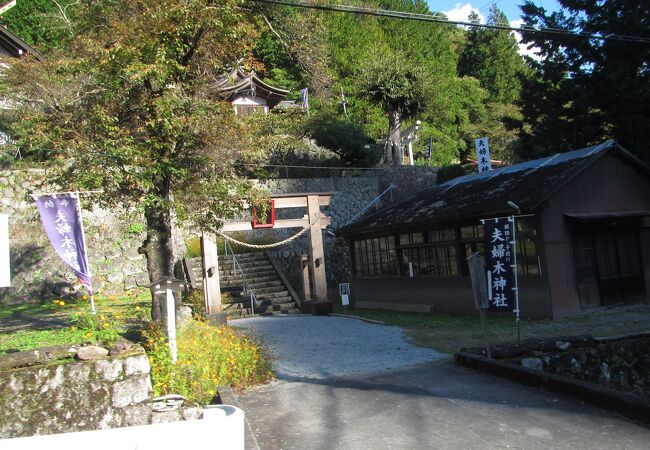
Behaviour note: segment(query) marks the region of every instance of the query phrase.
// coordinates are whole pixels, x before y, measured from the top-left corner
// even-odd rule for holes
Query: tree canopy
[[[241,200],[255,194],[234,176],[233,163],[239,154],[253,144],[246,129],[233,113],[231,106],[212,97],[210,87],[216,75],[250,52],[256,34],[250,20],[240,8],[239,0],[145,0],[138,2],[119,0],[102,1],[82,0],[76,4],[70,24],[74,37],[49,53],[46,61],[41,63],[28,59],[13,62],[5,77],[8,98],[16,107],[8,113],[8,125],[25,153],[39,160],[60,158],[66,162],[56,182],[65,189],[80,188],[103,189],[105,202],[135,205],[142,209],[147,225],[147,237],[140,250],[146,257],[151,281],[172,274],[174,260],[171,238],[171,216],[174,209],[181,218],[193,219],[202,226],[216,228],[224,218],[230,217],[241,208]],[[161,312],[158,300],[153,302],[153,317],[159,320]]]
[[[535,75],[525,83],[522,99],[524,122],[529,129],[522,129],[522,141],[519,146],[521,155],[525,157],[577,148],[612,137],[649,163],[650,153],[647,143],[650,138],[650,118],[648,106],[650,102],[650,47],[647,43],[596,39],[574,36],[550,37],[543,34],[523,33],[526,42],[537,47],[541,60],[533,64]],[[602,35],[625,35],[649,37],[650,1],[607,0],[600,2],[588,2],[577,0],[559,0],[560,10],[551,14],[528,0],[522,7],[526,24],[531,26],[550,27]]]

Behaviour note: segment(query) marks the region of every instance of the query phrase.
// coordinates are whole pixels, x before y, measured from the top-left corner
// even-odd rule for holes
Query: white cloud
[[[478,13],[479,17],[481,23],[485,23],[486,19],[479,10],[479,8],[475,7],[469,3],[462,4],[460,3],[456,3],[453,9],[446,11],[442,11],[448,18],[449,20],[456,21],[467,21],[469,16],[472,11]]]
[[[515,36],[518,42],[519,52],[522,56],[528,56],[539,61],[540,57],[535,54],[536,48],[535,46],[530,49],[526,47],[530,44],[525,44],[521,42],[521,37],[520,33],[514,32]],[[520,28],[524,23],[523,19],[517,19],[519,20],[514,20],[510,22],[510,26],[514,28]]]

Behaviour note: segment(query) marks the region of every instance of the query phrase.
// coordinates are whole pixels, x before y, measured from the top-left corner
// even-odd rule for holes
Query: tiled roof
[[[419,192],[410,198],[382,209],[341,228],[336,231],[337,236],[345,236],[413,229],[427,225],[459,222],[474,218],[486,218],[513,212],[506,202],[510,201],[517,205],[522,213],[534,212],[549,198],[563,186],[605,153],[611,150],[618,149],[630,157],[635,158],[611,140],[594,146],[497,169],[488,172],[471,174],[454,179]]]

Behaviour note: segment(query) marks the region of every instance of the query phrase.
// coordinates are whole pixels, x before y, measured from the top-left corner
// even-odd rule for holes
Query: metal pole
[[[517,261],[517,253],[516,230],[516,216],[512,215],[508,219],[512,224],[512,239],[511,243],[513,248],[513,262],[514,262],[512,266],[513,270],[515,287],[511,289],[513,289],[515,296],[515,309],[514,311],[516,315],[517,345],[521,344],[520,343],[520,316],[519,297],[518,284]]]

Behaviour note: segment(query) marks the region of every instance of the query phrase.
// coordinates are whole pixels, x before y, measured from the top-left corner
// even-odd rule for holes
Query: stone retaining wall
[[[72,271],[65,266],[51,246],[41,224],[37,208],[29,196],[31,192],[53,191],[46,186],[47,170],[33,169],[26,171],[0,172],[0,212],[9,216],[10,257],[11,261],[11,288],[0,288],[0,304],[37,302],[60,295],[70,290],[76,279]],[[135,210],[110,211],[93,205],[85,197],[82,201],[82,211],[94,288],[110,293],[116,293],[135,286],[138,279],[146,280],[146,263],[144,257],[136,251],[145,238],[143,216]]]
[[[46,186],[47,170],[31,169],[22,171],[0,172],[0,213],[9,214],[10,245],[12,278],[10,288],[0,288],[0,304],[7,304],[44,301],[70,291],[77,278],[62,262],[49,243],[41,224],[37,209],[28,193],[57,190]],[[137,251],[146,237],[142,213],[133,209],[108,210],[92,204],[91,199],[84,198],[82,202],[84,224],[94,288],[109,293],[116,293],[140,284],[147,284],[146,261]],[[331,232],[344,225],[392,184],[396,187],[369,210],[376,211],[381,205],[400,200],[435,183],[438,171],[433,167],[403,166],[368,171],[368,175],[359,177],[345,176],[333,178],[286,179],[258,180],[256,184],[274,194],[314,192],[334,192],[331,205],[323,211],[332,218]],[[344,240],[324,232],[324,242],[328,285],[333,288],[340,282],[348,281],[351,276],[350,257],[348,247]],[[283,264],[289,279],[298,282],[301,278],[298,256],[309,253],[307,236],[303,236],[290,244],[274,249],[277,260]],[[239,236],[244,240],[273,242],[287,238],[298,229],[280,230],[260,230]],[[278,218],[302,217],[303,209],[283,210]],[[189,229],[182,232],[187,238],[193,234]],[[181,249],[176,257],[184,256]],[[300,282],[294,288],[300,289]]]
[[[0,438],[15,437],[110,428],[146,424],[150,423],[152,414],[150,400],[151,389],[149,360],[141,350],[129,356],[90,361],[56,362],[49,365],[5,370],[0,372]]]
[[[579,380],[622,391],[636,395],[650,402],[650,335],[619,340],[606,340],[596,341],[595,345],[586,347],[578,347],[570,346],[564,349],[551,352],[536,352],[523,358],[517,358],[511,361],[526,367],[550,373],[572,377]],[[565,345],[562,341],[558,341],[560,347]]]

